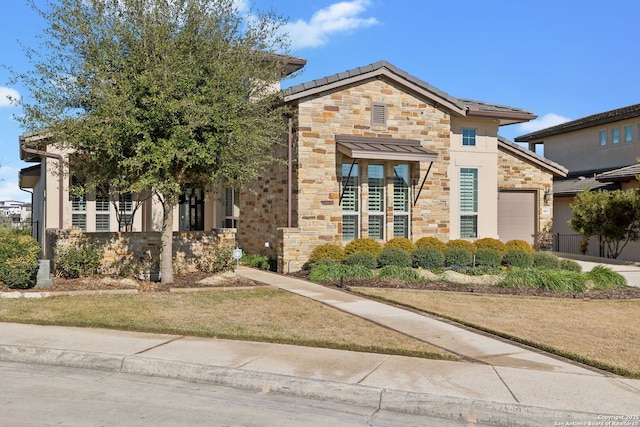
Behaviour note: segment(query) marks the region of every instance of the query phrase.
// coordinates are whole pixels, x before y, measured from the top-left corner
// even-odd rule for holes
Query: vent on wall
[[[387,119],[387,106],[383,103],[377,103],[373,102],[371,109],[371,127],[385,127]]]

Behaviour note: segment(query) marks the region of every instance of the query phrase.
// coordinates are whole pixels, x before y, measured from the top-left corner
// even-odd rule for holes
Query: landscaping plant
[[[421,247],[413,251],[411,255],[414,267],[421,268],[432,269],[436,269],[440,268],[444,266],[445,258],[443,253],[437,249],[433,247]]]
[[[400,267],[412,267],[412,261],[411,257],[405,250],[395,247],[385,247],[379,255],[377,260],[380,267],[392,265]]]
[[[56,275],[67,279],[85,277],[96,274],[101,263],[103,254],[102,249],[96,246],[87,244],[82,244],[78,246],[57,247],[55,253],[54,261],[55,265],[55,271]]]
[[[40,247],[38,243],[34,238],[20,230],[6,227],[0,228],[0,284],[4,284],[10,288],[21,289],[31,287],[35,284],[38,267],[38,256],[40,251]]]
[[[423,237],[416,241],[417,248],[429,247],[434,248],[442,252],[447,248],[446,244],[440,240],[434,237]]]

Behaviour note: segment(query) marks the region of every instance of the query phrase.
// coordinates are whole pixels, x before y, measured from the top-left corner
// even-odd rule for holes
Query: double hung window
[[[238,190],[230,187],[225,187],[225,197],[224,208],[225,212],[224,219],[224,228],[237,228],[240,210],[239,203],[239,194]]]
[[[460,238],[473,238],[477,237],[478,225],[478,169],[474,168],[460,168]]]
[[[378,240],[384,240],[385,216],[385,190],[384,165],[373,164],[368,166],[368,237]]]
[[[410,177],[408,164],[400,164],[394,166],[393,201],[393,223],[394,237],[400,237],[409,238],[409,212],[410,208],[409,193],[409,181]]]
[[[360,193],[358,171],[358,164],[342,164],[342,184],[343,188],[342,209],[342,240],[349,241],[359,237],[359,205]]]

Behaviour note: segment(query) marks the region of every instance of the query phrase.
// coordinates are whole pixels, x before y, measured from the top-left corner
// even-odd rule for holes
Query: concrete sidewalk
[[[50,364],[123,372],[213,383],[256,390],[263,393],[278,392],[375,408],[461,420],[470,424],[544,426],[570,422],[599,423],[607,416],[640,415],[640,380],[632,380],[600,372],[419,314],[283,275],[241,267],[238,274],[318,301],[442,347],[463,356],[466,362],[453,362],[285,345],[103,330],[0,323],[0,360],[16,362]]]
[[[574,254],[562,253],[554,253],[561,258],[572,259],[580,264],[584,273],[592,270],[596,265],[603,265],[620,274],[625,278],[629,286],[640,287],[640,263],[636,262],[618,260],[614,259],[586,256]]]

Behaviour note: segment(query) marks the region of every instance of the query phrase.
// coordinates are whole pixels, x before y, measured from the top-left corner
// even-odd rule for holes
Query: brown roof
[[[640,176],[640,164],[635,164],[629,166],[601,173],[596,175],[595,177],[596,181],[605,182],[628,181],[638,179],[635,177]]]
[[[615,122],[631,118],[640,117],[640,104],[636,104],[629,106],[592,115],[575,120],[567,122],[551,127],[526,134],[515,138],[515,142],[527,142],[540,139],[549,136],[556,135],[581,129],[597,126],[608,123]]]
[[[460,116],[472,116],[499,119],[502,125],[529,121],[537,117],[530,112],[522,109],[501,105],[459,98],[452,96],[385,61],[378,62],[293,86],[285,90],[285,101],[288,102],[334,90],[368,79],[377,78],[384,76],[397,82],[412,91],[435,102]]]
[[[418,140],[366,137],[347,135],[336,135],[336,142],[338,150],[342,153],[353,159],[399,160],[406,161],[425,161],[432,162],[437,159],[437,153],[423,148]]]
[[[554,197],[561,196],[573,196],[587,189],[592,190],[615,190],[620,188],[619,183],[606,183],[600,182],[593,177],[587,178],[582,176],[571,178],[554,180],[553,189]]]

